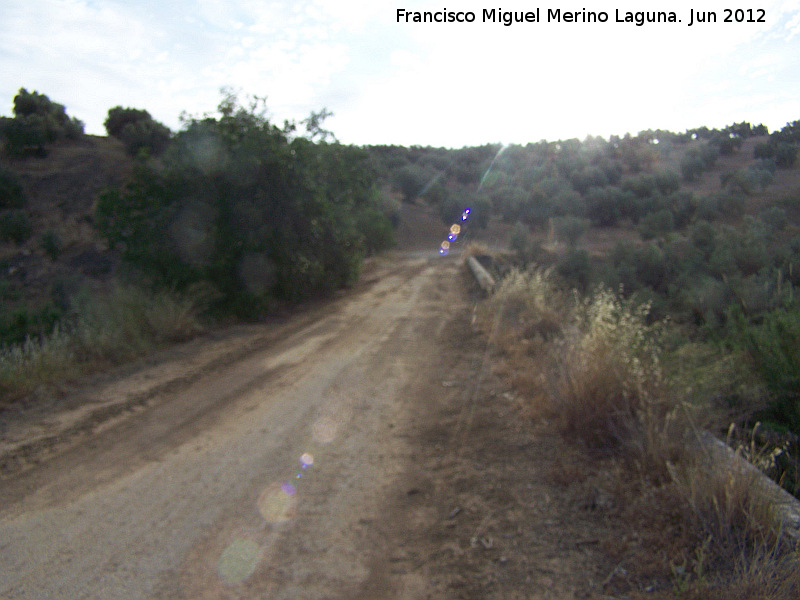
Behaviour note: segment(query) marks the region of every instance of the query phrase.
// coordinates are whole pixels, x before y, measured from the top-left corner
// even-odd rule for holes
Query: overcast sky
[[[13,97],[20,87],[39,91],[67,107],[68,114],[84,121],[88,133],[104,134],[103,122],[109,108],[119,105],[147,109],[156,119],[177,130],[181,112],[198,115],[215,110],[223,85],[266,98],[272,120],[300,119],[324,107],[335,113],[326,124],[343,143],[460,146],[490,143],[520,143],[632,132],[661,128],[679,131],[703,125],[718,127],[743,120],[766,124],[773,130],[800,118],[800,0],[761,0],[750,5],[765,10],[764,23],[724,23],[726,2],[587,0],[569,8],[608,13],[608,23],[547,23],[547,10],[562,7],[560,3],[453,1],[438,2],[359,0],[1,0],[0,13],[0,114],[12,115]],[[397,23],[397,10],[475,11],[475,23]],[[505,25],[482,21],[483,9],[540,10],[541,22]],[[616,15],[643,9],[673,11],[682,22],[637,25],[616,23]],[[717,12],[717,23],[689,25],[690,9]]]

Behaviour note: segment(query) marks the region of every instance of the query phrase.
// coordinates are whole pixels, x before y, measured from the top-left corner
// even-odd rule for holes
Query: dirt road
[[[250,335],[261,338],[261,348],[186,381],[178,390],[152,398],[126,416],[101,425],[46,463],[0,481],[0,598],[327,598],[352,595],[370,579],[377,558],[403,564],[407,559],[385,544],[404,523],[386,523],[387,503],[425,493],[404,488],[415,452],[409,431],[425,414],[425,403],[445,395],[455,406],[467,407],[479,362],[452,342],[461,342],[469,307],[458,259],[442,259],[432,252],[430,258],[396,257],[375,265],[359,289],[296,320],[279,325],[254,327]],[[427,584],[410,568],[381,579],[381,589],[395,597],[416,597]],[[167,377],[169,369],[161,365],[160,377]]]
[[[593,498],[598,487],[569,478],[570,494],[552,478],[554,464],[565,465],[563,444],[544,428],[532,430],[509,388],[492,374],[489,344],[472,326],[473,298],[468,277],[458,256],[439,257],[435,251],[440,227],[426,215],[414,213],[404,220],[405,236],[418,242],[370,263],[355,290],[284,320],[218,332],[87,382],[66,396],[3,418],[0,434],[0,599],[141,599],[264,598],[277,599],[565,598],[602,596],[616,572],[596,544],[597,518],[583,510],[585,487]]]

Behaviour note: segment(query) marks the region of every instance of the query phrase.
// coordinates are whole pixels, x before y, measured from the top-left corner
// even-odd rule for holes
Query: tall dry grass
[[[77,300],[73,318],[68,322],[59,324],[50,335],[27,340],[22,344],[0,349],[0,402],[8,402],[26,395],[40,387],[75,378],[93,371],[139,357],[161,345],[190,338],[202,329],[198,316],[198,309],[192,301],[166,292],[148,292],[138,287],[118,285],[103,295],[85,295]]]

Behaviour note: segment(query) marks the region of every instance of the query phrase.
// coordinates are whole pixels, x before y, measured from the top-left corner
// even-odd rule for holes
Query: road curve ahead
[[[451,330],[470,313],[458,259],[399,255],[375,266],[355,291],[269,329],[268,342],[169,389],[121,419],[105,424],[43,464],[0,480],[0,598],[23,599],[62,598],[66,599],[267,598],[281,599],[346,597],[368,579],[376,554],[391,553],[382,534],[405,525],[386,521],[385,507],[415,455],[404,432],[431,395],[447,393],[451,379],[465,374],[453,372],[442,348],[452,348]]]

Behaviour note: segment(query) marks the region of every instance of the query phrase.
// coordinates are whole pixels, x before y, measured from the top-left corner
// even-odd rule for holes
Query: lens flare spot
[[[312,434],[315,441],[319,443],[326,444],[332,442],[336,435],[338,426],[334,419],[328,416],[317,419],[312,426]]]
[[[224,550],[219,559],[217,567],[220,578],[227,584],[232,585],[248,579],[254,572],[261,558],[261,549],[254,541],[245,539],[236,539]]]
[[[301,454],[300,461],[301,465],[305,468],[312,466],[314,463],[314,458],[312,454],[308,453]]]
[[[467,213],[463,213],[461,217],[462,221],[466,221],[469,215]]]
[[[448,254],[449,250],[443,247],[440,247],[439,252],[440,255],[445,256]]]
[[[258,509],[264,519],[270,523],[282,523],[291,520],[294,516],[296,509],[296,500],[295,496],[296,490],[291,484],[272,484],[260,494],[257,503]]]
[[[461,226],[457,224],[453,224],[450,228],[450,233],[453,234],[457,235],[461,233]]]
[[[449,250],[450,248],[450,242],[448,241],[443,241],[441,244],[441,248],[443,248]]]
[[[456,241],[458,236],[456,234],[452,233],[451,232],[448,236],[448,241],[453,242],[455,242]]]

